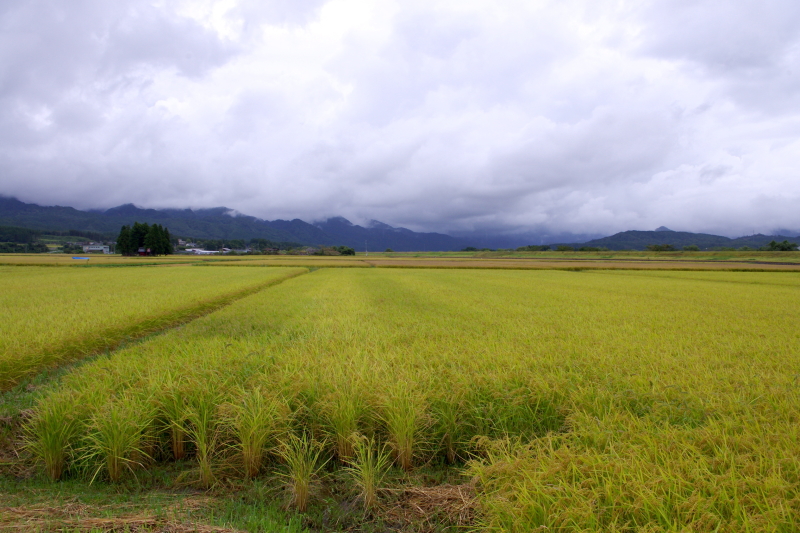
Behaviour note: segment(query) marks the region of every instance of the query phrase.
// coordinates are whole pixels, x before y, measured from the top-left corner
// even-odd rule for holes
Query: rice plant
[[[415,454],[420,443],[419,438],[424,422],[426,404],[423,393],[404,382],[399,382],[389,392],[383,406],[382,417],[397,464],[404,470],[408,471],[412,469]]]
[[[281,429],[284,418],[281,402],[277,399],[270,396],[261,387],[250,390],[241,390],[236,396],[231,423],[242,458],[242,464],[246,478],[252,478],[258,475],[263,463],[265,455],[269,450],[273,440]]]
[[[344,381],[342,385],[336,389],[322,407],[326,430],[334,445],[335,454],[341,462],[348,462],[353,457],[355,441],[354,437],[359,433],[359,423],[364,415],[365,407],[363,401],[354,388],[348,381]]]
[[[172,372],[168,371],[158,381],[161,388],[156,400],[163,425],[167,428],[169,435],[173,460],[178,461],[184,459],[186,452],[186,428],[188,411],[187,398],[188,383],[172,376]]]
[[[199,389],[190,400],[186,417],[188,424],[187,435],[196,448],[196,458],[199,469],[199,483],[202,488],[207,489],[211,487],[216,480],[213,470],[213,460],[219,445],[221,420],[218,413],[221,402],[221,395],[212,388]]]
[[[278,454],[287,467],[283,475],[287,481],[292,499],[292,506],[300,512],[305,512],[308,507],[313,483],[318,473],[327,461],[321,461],[323,450],[322,444],[313,440],[305,431],[299,436],[292,434],[282,441],[278,449]]]
[[[385,445],[379,447],[373,438],[361,436],[355,442],[354,460],[346,468],[354,484],[360,491],[359,496],[363,502],[366,511],[372,509],[376,503],[378,491],[392,461],[391,452]]]
[[[709,272],[553,272],[369,269],[323,269],[243,300],[181,328],[103,358],[64,376],[57,391],[47,393],[39,405],[42,414],[60,403],[94,394],[100,401],[74,402],[61,413],[77,420],[76,430],[56,447],[66,470],[89,433],[87,410],[125,396],[156,396],[164,442],[158,458],[180,452],[204,462],[206,486],[229,464],[226,445],[234,445],[246,476],[265,470],[263,434],[257,413],[270,410],[240,395],[259,387],[282,405],[280,411],[300,437],[283,437],[278,454],[297,507],[308,508],[312,482],[324,452],[311,436],[323,434],[348,469],[370,464],[349,438],[354,429],[385,445],[397,467],[411,470],[439,453],[452,469],[479,479],[480,524],[489,531],[578,530],[587,532],[640,530],[747,531],[797,531],[800,520],[799,372],[800,275],[793,273]],[[212,389],[220,393],[205,411],[196,407],[194,398]],[[171,430],[193,433],[177,440]]]
[[[130,397],[123,398],[106,404],[93,415],[89,423],[83,459],[88,463],[97,463],[93,480],[103,469],[112,483],[120,481],[125,470],[131,471],[138,466],[142,466],[142,460],[148,456],[142,445],[147,429],[152,424],[153,412],[146,403]]]
[[[0,390],[7,390],[23,377],[51,365],[75,360],[119,344],[128,338],[140,336],[215,308],[230,298],[307,271],[295,268],[258,269],[198,268],[187,266],[177,266],[173,268],[64,268],[18,267],[3,273],[0,282]],[[136,287],[136,291],[119,291],[120,286]],[[193,290],[202,285],[203,291]]]
[[[78,407],[81,401],[81,397],[73,393],[66,392],[54,395],[39,404],[32,419],[26,427],[26,447],[38,461],[44,464],[46,474],[51,480],[56,481],[61,479],[67,465],[67,461],[76,446],[79,435],[83,432],[83,421],[80,417]]]

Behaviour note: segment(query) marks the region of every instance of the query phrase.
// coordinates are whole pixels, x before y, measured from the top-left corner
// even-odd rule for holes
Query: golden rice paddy
[[[224,487],[227,479],[283,479],[289,505],[302,512],[315,501],[314,481],[325,473],[344,476],[363,507],[380,506],[386,470],[409,476],[421,468],[456,470],[471,479],[479,504],[471,526],[486,531],[797,531],[800,527],[800,274],[788,272],[477,270],[464,269],[322,268],[258,292],[181,327],[76,369],[41,399],[27,428],[28,449],[48,477],[116,484],[164,462],[186,466],[177,483],[205,489]],[[118,269],[131,276],[159,271],[201,276],[215,267],[166,269]],[[225,277],[274,270],[226,267]],[[43,289],[38,308],[66,309],[62,304],[48,303]],[[104,269],[84,269],[98,276]]]

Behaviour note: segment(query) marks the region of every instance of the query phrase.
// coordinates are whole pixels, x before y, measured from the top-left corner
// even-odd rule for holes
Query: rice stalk
[[[25,428],[25,441],[26,447],[38,461],[44,464],[46,474],[51,480],[56,481],[61,479],[67,464],[68,458],[74,450],[75,442],[83,429],[83,422],[78,414],[81,397],[73,393],[62,393],[53,396],[39,404],[32,419]]]
[[[333,441],[335,454],[340,461],[348,463],[353,456],[355,444],[354,437],[359,431],[359,425],[365,410],[364,402],[351,386],[345,385],[337,389],[328,401],[324,403],[323,408],[326,431]]]
[[[152,412],[145,403],[130,397],[125,397],[119,400],[108,403],[94,414],[89,423],[83,460],[88,463],[99,462],[92,480],[104,469],[111,483],[120,481],[125,469],[132,471],[135,466],[142,466],[142,459],[148,456],[141,446],[146,431],[153,421]]]
[[[187,435],[196,448],[196,458],[199,468],[199,483],[202,488],[209,489],[216,481],[212,466],[212,461],[217,451],[220,433],[219,405],[221,404],[221,395],[214,391],[204,391],[200,390],[194,395],[186,412],[186,419],[188,423]]]
[[[378,447],[374,439],[356,435],[355,442],[354,459],[346,469],[355,485],[360,491],[359,497],[363,500],[365,511],[373,508],[377,501],[377,493],[392,461],[390,449],[385,445]]]
[[[383,407],[382,418],[385,425],[396,462],[403,470],[408,471],[412,469],[415,455],[419,442],[420,432],[423,426],[426,406],[424,394],[404,382],[399,382],[390,392]]]
[[[232,423],[235,437],[242,456],[242,465],[247,479],[257,476],[261,468],[270,443],[278,433],[284,417],[281,411],[281,402],[275,398],[268,396],[266,392],[260,388],[249,390],[242,390],[237,396],[237,403],[234,407]]]
[[[313,440],[305,431],[301,436],[290,434],[286,439],[282,441],[278,450],[278,454],[286,465],[286,472],[281,475],[287,480],[292,499],[292,505],[300,512],[305,512],[308,507],[312,485],[318,473],[327,461],[321,463],[320,458],[323,451],[322,444]]]

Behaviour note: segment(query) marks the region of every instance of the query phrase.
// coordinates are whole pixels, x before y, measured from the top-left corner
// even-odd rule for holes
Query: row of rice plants
[[[127,337],[142,335],[210,309],[247,292],[304,272],[307,269],[229,269],[177,266],[169,268],[57,269],[34,267],[0,267],[0,390],[7,389],[24,376],[48,366],[79,358],[98,350],[113,346]]]
[[[196,466],[190,474],[200,486],[209,486],[222,474],[251,478],[269,469],[288,475],[298,509],[307,504],[309,479],[322,462],[335,461],[369,477],[352,476],[360,491],[368,493],[385,465],[384,448],[399,469],[435,462],[465,469],[481,481],[482,522],[488,529],[526,531],[542,526],[564,530],[792,530],[800,513],[798,473],[800,402],[794,377],[800,373],[797,330],[800,275],[755,273],[442,271],[323,269],[250,297],[182,328],[87,366],[64,380],[63,387],[43,400],[29,429],[31,448],[53,478],[66,474],[111,480],[146,467],[150,461],[192,460]],[[114,427],[138,428],[130,439]],[[115,435],[116,451],[109,451],[109,435]]]

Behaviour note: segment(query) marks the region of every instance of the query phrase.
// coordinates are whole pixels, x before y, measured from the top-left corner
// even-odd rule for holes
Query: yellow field
[[[71,476],[118,480],[156,461],[192,458],[191,480],[209,488],[223,475],[247,477],[291,470],[304,438],[323,443],[323,454],[342,464],[364,469],[358,435],[388,445],[397,468],[409,471],[429,465],[460,469],[479,480],[479,526],[491,531],[797,531],[800,527],[800,329],[800,275],[793,273],[723,272],[444,270],[374,269],[321,269],[243,299],[186,326],[78,369],[42,401],[29,428],[32,447],[52,477]],[[257,414],[264,439],[256,445],[244,428]],[[124,445],[109,446],[111,436],[125,434]]]
[[[180,321],[216,306],[220,300],[306,270],[290,269],[223,269],[215,267],[176,266],[172,268],[91,268],[57,269],[34,267],[6,267],[0,267],[0,390],[7,388],[21,377],[43,367],[79,357],[114,345],[129,336],[135,336],[161,328],[172,322]]]
[[[213,264],[231,266],[363,267],[456,268],[573,270],[577,269],[688,270],[770,271],[775,270],[800,271],[800,252],[642,252],[634,251],[612,252],[447,252],[359,253],[355,256],[259,255],[224,255],[212,256],[178,255],[159,257],[124,257],[116,255],[83,255],[88,261],[72,259],[72,255],[56,254],[0,254],[0,265],[75,266],[79,267],[190,264]]]
[[[171,263],[188,263],[197,261],[197,256],[135,257],[126,257],[118,255],[92,254],[0,254],[0,265],[27,265],[50,266],[81,266],[79,267],[102,265],[141,265]],[[88,257],[90,260],[76,260],[72,257]]]

